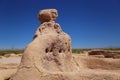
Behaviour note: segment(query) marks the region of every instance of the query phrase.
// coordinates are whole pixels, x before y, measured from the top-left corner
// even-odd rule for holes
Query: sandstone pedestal
[[[71,51],[71,40],[68,34],[64,33],[60,27],[60,25],[56,23],[55,22],[55,21],[58,16],[57,10],[53,9],[46,9],[48,10],[43,10],[39,13],[38,17],[42,24],[38,28],[35,34],[34,39],[26,48],[24,53],[22,59],[21,63],[17,72],[11,79],[12,80],[47,80],[45,79],[49,80],[49,77],[54,77],[50,79],[53,80],[55,80],[53,79],[60,76],[59,74],[57,77],[56,73],[67,72],[69,72],[74,71],[75,67],[74,69],[71,60],[72,60]]]
[[[55,23],[55,21],[58,16],[57,10],[53,9],[47,9],[39,12],[38,18],[41,22],[41,24],[36,31],[33,41],[27,46],[23,55],[22,60],[18,69],[15,75],[12,76],[10,80],[120,80],[120,75],[117,73],[113,73],[103,70],[95,70],[91,69],[86,65],[90,63],[91,63],[90,66],[93,62],[94,65],[94,61],[97,60],[98,62],[103,60],[101,60],[95,59],[94,60],[88,57],[80,56],[82,57],[76,56],[72,56],[71,47],[71,41],[70,36],[62,31],[59,24]]]

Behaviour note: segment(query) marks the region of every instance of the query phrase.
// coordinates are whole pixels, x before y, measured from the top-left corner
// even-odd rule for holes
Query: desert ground
[[[77,66],[81,67],[80,68],[79,73],[80,71],[81,77],[81,79],[79,79],[80,80],[89,80],[87,78],[87,75],[90,75],[94,77],[94,78],[89,79],[91,80],[96,80],[96,78],[95,74],[101,75],[101,77],[104,77],[103,76],[108,74],[108,79],[102,79],[104,78],[98,79],[101,80],[112,80],[113,78],[111,79],[111,77],[114,77],[114,80],[120,80],[120,52],[118,51],[112,51],[96,50],[92,50],[88,51],[84,51],[83,53],[76,54],[78,53],[72,53],[73,60],[76,62]],[[6,54],[8,55],[0,56],[0,80],[9,80],[9,78],[15,74],[19,65],[21,61],[22,54]],[[86,77],[86,79],[84,78],[82,79],[82,77],[85,77]],[[78,79],[73,79],[74,80],[78,80]],[[75,75],[74,73],[73,75]],[[117,76],[119,77],[116,77]]]

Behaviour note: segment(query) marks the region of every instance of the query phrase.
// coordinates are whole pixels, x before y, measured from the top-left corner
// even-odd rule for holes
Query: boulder
[[[38,15],[38,18],[41,22],[42,24],[44,22],[55,21],[58,16],[57,10],[55,9],[44,9],[46,10],[41,10]]]

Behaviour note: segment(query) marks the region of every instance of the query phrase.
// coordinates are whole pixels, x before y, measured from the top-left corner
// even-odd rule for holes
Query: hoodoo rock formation
[[[11,80],[120,80],[120,74],[115,72],[111,73],[113,71],[102,70],[99,69],[101,66],[103,70],[104,68],[104,67],[99,65],[103,64],[102,65],[109,62],[110,64],[109,63],[106,67],[111,67],[112,65],[115,61],[119,62],[119,60],[109,61],[107,60],[103,61],[103,60],[90,57],[86,56],[80,56],[76,54],[76,56],[72,55],[71,48],[71,40],[70,36],[62,31],[59,24],[55,23],[56,18],[57,20],[58,14],[56,9],[48,9],[44,10],[41,10],[38,15],[38,18],[41,22],[41,24],[36,31],[35,36],[34,34],[33,40],[26,48],[22,57],[22,59],[17,71],[10,79]],[[116,69],[120,67],[118,63],[116,63]],[[92,69],[91,67],[92,64]],[[96,66],[97,64],[97,68]],[[110,69],[112,70],[112,68]],[[103,62],[105,63],[102,63]]]
[[[35,34],[34,39],[26,48],[24,53],[22,59],[21,63],[17,72],[12,78],[11,80],[46,80],[44,77],[43,79],[44,75],[47,79],[47,74],[57,72],[69,72],[74,71],[75,67],[73,68],[72,62],[71,47],[71,40],[68,34],[64,33],[60,27],[60,25],[56,23],[55,22],[55,21],[58,16],[57,10],[55,9],[48,9],[40,11],[38,17],[41,22],[41,24],[38,28]],[[52,78],[51,80],[53,80]],[[46,74],[43,74],[44,73]]]

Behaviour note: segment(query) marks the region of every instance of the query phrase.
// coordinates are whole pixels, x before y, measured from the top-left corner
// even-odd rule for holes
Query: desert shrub
[[[120,51],[120,48],[86,48],[82,49],[72,49],[72,53],[83,53],[85,51],[96,50],[96,49],[101,50],[109,50],[116,51]]]
[[[101,48],[104,50],[111,50],[116,51],[120,50],[120,48]]]
[[[83,53],[84,51],[88,51],[92,49],[72,49],[72,53]]]
[[[0,55],[2,55],[2,56],[6,54],[10,54],[14,53],[15,54],[19,54],[24,52],[24,50],[0,50]]]

